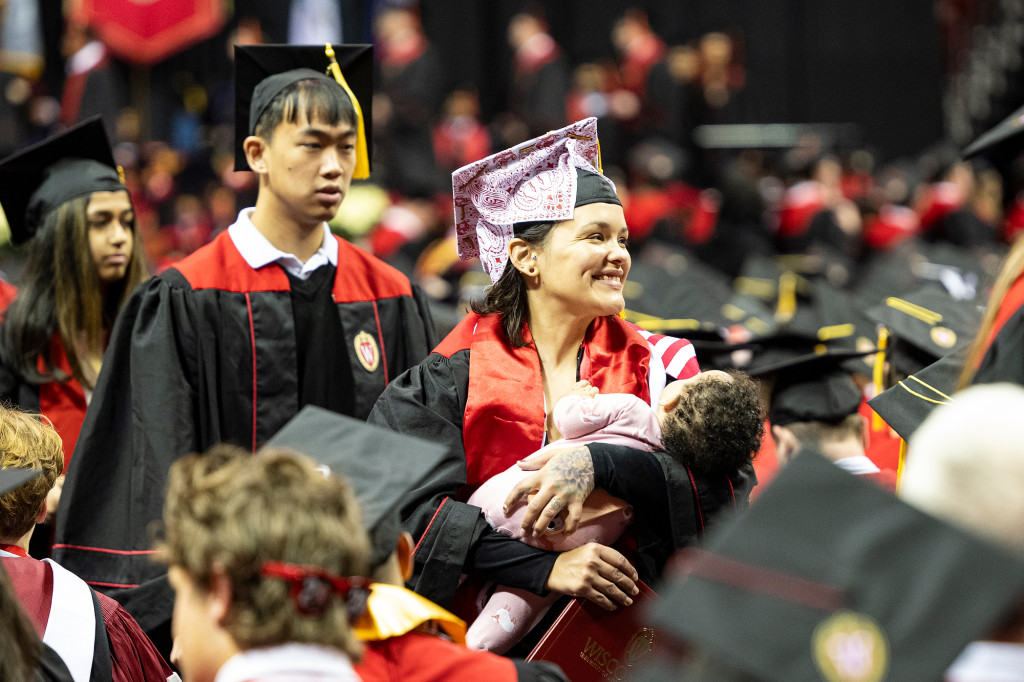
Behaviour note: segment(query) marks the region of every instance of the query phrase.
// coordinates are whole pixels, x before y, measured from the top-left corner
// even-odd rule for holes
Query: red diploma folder
[[[647,619],[649,610],[658,597],[645,583],[638,581],[639,592],[629,607],[621,607],[615,611],[606,611],[588,601],[575,599],[568,605],[526,659],[550,661],[559,665],[571,681],[580,682],[630,679],[639,669],[638,664],[649,656],[658,644],[655,630]]]

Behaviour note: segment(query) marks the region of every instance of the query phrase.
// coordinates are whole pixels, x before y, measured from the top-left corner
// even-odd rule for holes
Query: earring
[[[536,255],[532,255],[532,260],[536,261],[537,260],[537,256]]]

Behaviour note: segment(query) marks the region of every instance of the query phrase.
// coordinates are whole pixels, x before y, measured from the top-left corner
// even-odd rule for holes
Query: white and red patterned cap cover
[[[525,222],[568,220],[572,218],[577,198],[577,168],[600,174],[600,154],[597,133],[597,118],[590,117],[467,165],[453,172],[452,178],[458,255],[462,260],[479,257],[493,284],[504,272],[508,257],[507,247],[514,235],[513,224]],[[607,182],[614,193],[614,185],[605,176],[600,176]]]

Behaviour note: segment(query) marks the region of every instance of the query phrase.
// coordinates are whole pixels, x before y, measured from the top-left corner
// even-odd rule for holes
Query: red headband
[[[288,581],[290,585],[289,596],[299,613],[304,616],[320,617],[325,610],[332,594],[339,594],[344,601],[350,620],[359,616],[364,610],[372,581],[368,578],[359,576],[343,578],[329,572],[318,566],[300,565],[277,561],[267,561],[261,565],[261,575],[278,578]]]

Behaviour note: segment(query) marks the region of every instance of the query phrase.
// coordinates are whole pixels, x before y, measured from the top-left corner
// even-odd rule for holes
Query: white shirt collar
[[[968,645],[947,671],[945,678],[948,682],[1024,682],[1024,646],[1016,643],[1007,643],[984,641],[976,641]]]
[[[877,473],[881,470],[865,455],[859,455],[840,459],[833,461],[836,465],[852,474],[859,475]]]
[[[229,227],[228,232],[235,246],[246,262],[254,269],[259,269],[276,261],[287,271],[300,279],[307,279],[314,270],[328,263],[337,267],[338,257],[338,244],[326,223],[323,224],[324,236],[319,250],[304,263],[293,254],[285,253],[273,245],[252,223],[251,215],[255,208],[246,208],[241,211],[236,222]]]
[[[278,646],[244,651],[232,657],[221,667],[213,682],[239,682],[247,680],[329,680],[333,681],[350,680],[358,682],[359,678],[346,655],[337,650],[317,645],[291,643]]]

